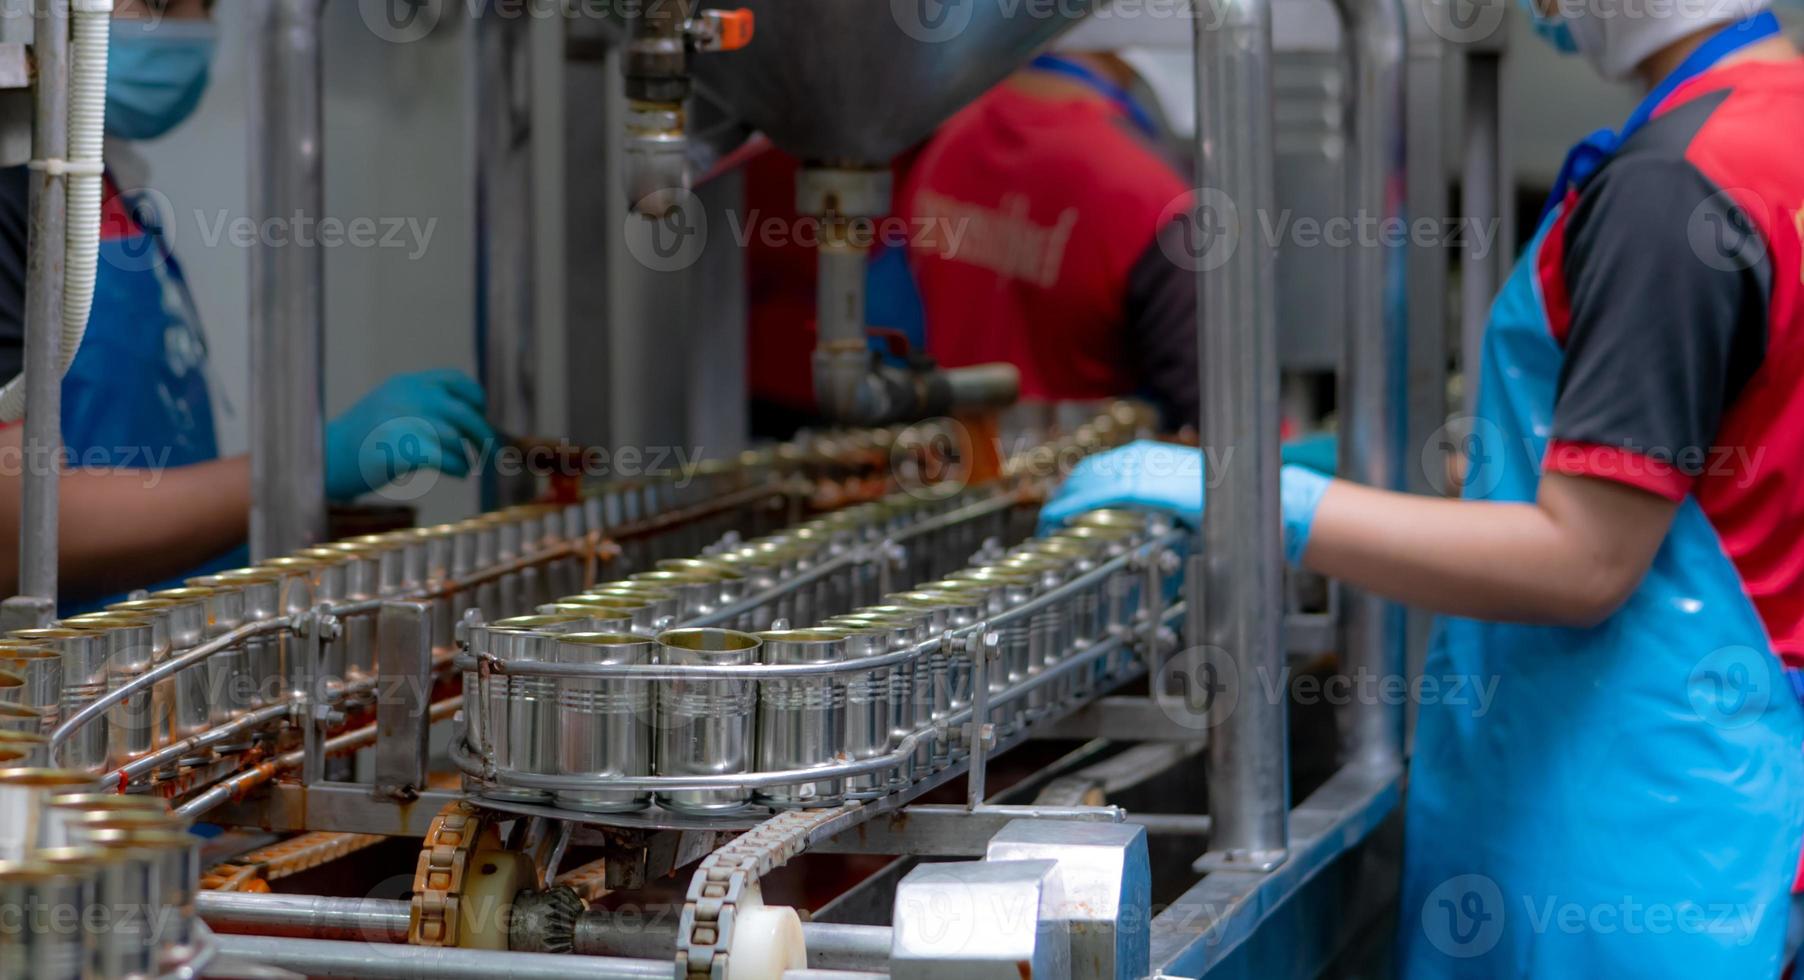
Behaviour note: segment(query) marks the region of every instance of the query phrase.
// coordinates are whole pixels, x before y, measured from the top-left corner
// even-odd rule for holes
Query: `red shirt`
[[[1138,382],[1124,335],[1130,274],[1167,220],[1189,208],[1189,186],[1112,101],[1091,94],[1049,98],[1004,82],[948,121],[923,151],[898,199],[897,213],[909,227],[911,264],[924,308],[928,351],[941,365],[954,367],[1001,360],[1019,367],[1025,400],[1091,399],[1131,394]]]

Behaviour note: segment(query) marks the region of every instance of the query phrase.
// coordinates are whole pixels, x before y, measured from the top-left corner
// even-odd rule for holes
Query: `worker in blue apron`
[[[250,489],[248,457],[220,459],[207,373],[207,346],[193,298],[169,243],[154,192],[123,189],[111,167],[107,176],[98,282],[85,339],[64,380],[62,431],[73,469],[63,488],[63,614],[93,607],[132,587],[151,587],[244,562]],[[326,426],[325,449],[327,498],[345,502],[420,469],[465,476],[476,454],[490,438],[481,386],[460,371],[440,370],[394,377]],[[165,136],[195,111],[207,83],[216,37],[206,0],[126,0],[114,20],[107,89],[108,157],[130,160],[129,142]]]
[[[1461,500],[1433,499],[1359,486],[1292,464],[1281,475],[1284,544],[1291,563],[1442,615],[1424,672],[1442,692],[1495,690],[1493,697],[1421,697],[1408,783],[1399,954],[1403,977],[1778,977],[1804,826],[1804,716],[1785,666],[1804,664],[1804,299],[1798,203],[1804,201],[1804,162],[1790,145],[1804,123],[1804,64],[1771,15],[1729,6],[1606,17],[1565,6],[1535,11],[1545,34],[1613,79],[1639,79],[1651,92],[1621,131],[1595,134],[1572,152],[1544,219],[1492,309]],[[1175,458],[1195,451],[1139,443],[1076,469],[1043,516],[1051,524],[1094,506],[1149,504],[1200,518],[1203,491]]]

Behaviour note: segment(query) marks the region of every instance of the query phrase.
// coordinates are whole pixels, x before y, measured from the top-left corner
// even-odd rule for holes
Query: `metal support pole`
[[[1274,208],[1274,164],[1271,12],[1267,0],[1225,0],[1194,20],[1199,227],[1219,235],[1224,220],[1231,250],[1222,262],[1204,261],[1198,275],[1202,447],[1218,469],[1204,475],[1208,495],[1199,550],[1189,575],[1190,605],[1198,620],[1190,641],[1234,676],[1241,694],[1213,730],[1206,777],[1216,830],[1210,852],[1197,861],[1198,870],[1268,870],[1286,860],[1288,843],[1288,749],[1285,699],[1263,696],[1283,670],[1277,342],[1274,252],[1257,232]]]
[[[514,980],[668,980],[673,970],[671,961],[530,953],[473,949],[375,944],[355,942],[224,935],[216,937],[221,955],[240,962],[265,964],[310,976],[376,978],[404,980],[489,980],[504,977]]]
[[[428,713],[432,691],[431,606],[425,603],[392,601],[383,603],[378,620],[375,792],[379,798],[409,801],[426,785],[429,733]]]
[[[1469,50],[1466,57],[1462,175],[1462,211],[1470,221],[1486,229],[1488,234],[1468,236],[1462,260],[1461,355],[1463,410],[1468,417],[1476,413],[1484,334],[1491,304],[1507,268],[1514,237],[1514,200],[1500,127],[1503,116],[1501,70],[1501,35],[1498,47]],[[1485,252],[1485,241],[1491,242],[1491,252]]]
[[[253,504],[250,525],[251,554],[258,559],[285,554],[326,538],[323,456],[323,252],[309,236],[290,236],[280,245],[264,240],[251,252],[249,325],[253,384],[250,412]],[[248,0],[248,71],[253,110],[246,115],[251,215],[258,223],[318,220],[324,213],[321,21],[323,0]]]
[[[58,584],[59,489],[61,453],[61,377],[60,357],[65,259],[67,186],[65,178],[38,171],[31,173],[24,350],[27,389],[22,494],[19,600],[9,601],[4,625],[11,628],[44,624],[54,616]],[[68,150],[70,40],[68,0],[33,0],[34,53],[37,75],[34,105],[33,157],[40,160],[67,158]]]
[[[1448,44],[1433,21],[1427,3],[1408,5],[1406,113],[1404,128],[1407,217],[1410,230],[1407,252],[1407,373],[1404,469],[1404,488],[1416,493],[1435,494],[1443,488],[1446,463],[1437,434],[1447,424],[1450,310],[1448,281],[1451,270],[1450,249],[1441,231],[1423,237],[1418,228],[1450,229],[1451,190],[1443,124],[1448,82],[1447,63]],[[1426,610],[1406,610],[1404,668],[1410,675],[1421,672],[1435,618]],[[1412,711],[1405,711],[1405,732],[1413,729]]]
[[[1343,419],[1339,469],[1342,476],[1372,487],[1403,489],[1407,440],[1408,322],[1402,305],[1387,295],[1408,253],[1402,248],[1368,245],[1350,250],[1351,307],[1347,316],[1339,392]],[[1350,200],[1360,220],[1385,222],[1397,218],[1402,196],[1394,192],[1402,176],[1405,34],[1402,11],[1397,0],[1336,0],[1346,28],[1352,63]],[[1343,592],[1345,671],[1375,679],[1403,675],[1405,653],[1405,619],[1401,607],[1347,587]],[[1403,707],[1375,699],[1350,705],[1349,763],[1376,765],[1400,763],[1403,749]]]

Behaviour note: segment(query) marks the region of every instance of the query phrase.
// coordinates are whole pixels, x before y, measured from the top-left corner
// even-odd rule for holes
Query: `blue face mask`
[[[112,26],[106,97],[106,133],[116,137],[134,140],[152,139],[163,136],[194,113],[206,86],[217,37],[216,27],[209,21],[164,20],[151,26],[149,21],[115,20]]]
[[[1535,0],[1524,0],[1524,5],[1529,13],[1537,35],[1563,54],[1575,54],[1580,51],[1569,20],[1557,13],[1551,16],[1543,14]]]

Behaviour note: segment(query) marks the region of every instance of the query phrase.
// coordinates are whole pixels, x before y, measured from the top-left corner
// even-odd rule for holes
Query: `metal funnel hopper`
[[[1055,4],[1030,0],[733,0],[753,11],[756,25],[752,43],[737,51],[708,53],[692,59],[693,76],[712,98],[730,108],[790,153],[808,162],[838,166],[880,166],[929,135],[938,124],[1021,65],[1044,45],[1106,0],[1061,0]]]

